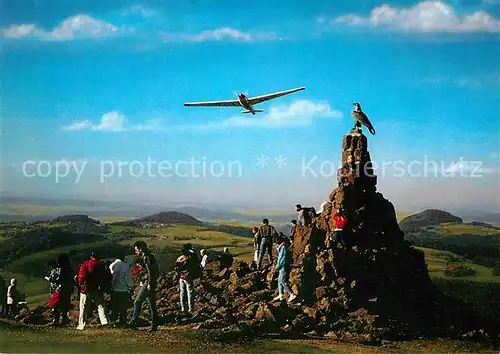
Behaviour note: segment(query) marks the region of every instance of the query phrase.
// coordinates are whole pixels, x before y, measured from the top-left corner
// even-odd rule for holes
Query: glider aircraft
[[[293,93],[299,91],[304,90],[306,87],[300,87],[292,89],[263,95],[249,98],[244,93],[237,94],[238,99],[236,100],[217,101],[199,102],[194,102],[184,103],[184,106],[240,106],[246,109],[240,113],[244,114],[247,113],[251,113],[255,115],[256,112],[264,112],[260,109],[254,109],[253,105],[276,98]]]

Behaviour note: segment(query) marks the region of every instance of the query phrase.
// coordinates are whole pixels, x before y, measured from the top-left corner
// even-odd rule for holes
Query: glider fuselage
[[[240,103],[242,107],[249,111],[253,114],[255,114],[255,111],[253,107],[248,101],[247,97],[243,94],[239,94],[238,96],[238,100]]]

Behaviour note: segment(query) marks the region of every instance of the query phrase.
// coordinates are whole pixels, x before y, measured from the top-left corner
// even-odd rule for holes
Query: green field
[[[424,251],[429,273],[432,278],[442,278],[455,279],[452,277],[445,275],[443,270],[446,265],[446,262],[450,259],[454,259],[458,260],[463,258],[450,252],[442,251],[420,247],[415,247],[423,251]],[[473,263],[466,260],[461,260],[456,262],[456,264],[464,265],[473,269],[478,273],[473,276],[463,276],[456,278],[463,280],[471,280],[485,282],[496,282],[500,283],[500,276],[494,276],[491,268],[490,268]]]
[[[438,226],[430,228],[433,230],[444,236],[458,236],[462,235],[485,236],[491,236],[495,235],[500,236],[500,230],[497,230],[481,226],[477,226],[469,224],[451,223],[443,223]]]

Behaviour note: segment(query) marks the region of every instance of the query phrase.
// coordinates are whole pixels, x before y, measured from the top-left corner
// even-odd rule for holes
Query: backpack
[[[316,217],[316,212],[314,207],[305,207],[303,208],[304,214],[305,224],[308,225],[313,222],[313,221]]]
[[[276,231],[273,226],[269,225],[262,225],[259,230],[260,238],[265,237],[268,242],[271,242],[271,236],[276,233]],[[266,230],[266,232],[263,231]]]
[[[190,266],[190,270],[189,272],[193,279],[196,279],[201,277],[202,273],[202,268],[200,263],[195,260],[195,259],[192,258],[187,262],[191,263]]]
[[[87,273],[86,279],[87,289],[96,290],[107,290],[106,288],[107,282],[109,279],[105,266],[103,262],[99,262],[90,270],[88,267],[88,263],[85,265]]]

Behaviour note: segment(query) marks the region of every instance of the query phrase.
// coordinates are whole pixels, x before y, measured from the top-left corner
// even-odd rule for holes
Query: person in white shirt
[[[124,261],[125,255],[121,253],[114,262],[110,264],[109,268],[112,275],[112,310],[113,316],[116,321],[115,327],[123,327],[127,323],[126,316],[127,306],[130,301],[131,294],[133,286],[133,283],[130,266]]]

